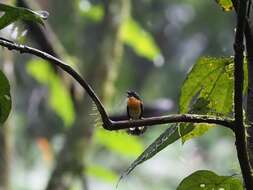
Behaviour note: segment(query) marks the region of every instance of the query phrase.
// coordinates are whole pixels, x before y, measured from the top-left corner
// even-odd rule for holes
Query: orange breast
[[[128,100],[127,104],[129,109],[129,114],[132,119],[138,119],[140,117],[141,113],[142,109],[141,111],[141,106],[142,102],[139,100],[133,97],[130,97]]]
[[[128,100],[127,105],[128,103],[128,106],[132,109],[136,109],[134,110],[139,109],[140,109],[140,107],[141,101],[133,97],[130,97]]]

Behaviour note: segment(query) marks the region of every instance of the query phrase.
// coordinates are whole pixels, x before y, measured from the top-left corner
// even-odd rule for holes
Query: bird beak
[[[131,95],[130,96],[131,92],[129,91],[127,91],[127,97],[130,97]]]

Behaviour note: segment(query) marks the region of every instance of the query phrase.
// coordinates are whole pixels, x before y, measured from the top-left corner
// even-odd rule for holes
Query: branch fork
[[[184,114],[179,114],[145,118],[140,120],[134,120],[114,121],[110,119],[103,105],[97,95],[89,85],[77,72],[64,62],[49,54],[34,48],[25,45],[21,45],[0,37],[0,46],[6,47],[10,50],[15,50],[21,53],[26,53],[34,55],[48,61],[62,69],[74,78],[88,94],[89,96],[96,105],[102,119],[104,129],[112,131],[117,130],[126,129],[131,127],[144,126],[150,127],[154,125],[172,123],[188,122],[195,123],[202,123],[217,124],[233,130],[235,134],[237,154],[239,161],[245,185],[246,189],[249,190],[253,189],[253,180],[250,169],[245,140],[245,128],[243,120],[242,98],[243,84],[243,57],[244,47],[243,38],[245,30],[246,18],[247,4],[248,0],[232,0],[232,1],[237,12],[237,24],[234,45],[235,56],[234,57],[235,67],[234,71],[235,85],[234,89],[235,93],[234,98],[234,111],[235,115],[234,119],[215,116],[206,115]]]
[[[0,45],[9,49],[10,50],[15,50],[21,53],[26,53],[34,55],[48,61],[53,64],[61,68],[76,80],[88,94],[89,96],[95,104],[99,112],[102,119],[104,129],[112,131],[115,130],[127,129],[132,127],[143,126],[151,127],[151,126],[155,125],[171,123],[188,122],[197,123],[201,123],[218,124],[230,129],[234,130],[233,119],[228,118],[224,118],[216,116],[203,115],[189,114],[179,114],[163,116],[146,118],[139,120],[134,120],[114,121],[110,119],[102,103],[96,94],[87,82],[71,67],[62,61],[55,57],[47,53],[42,51],[25,45],[21,45],[0,37]]]

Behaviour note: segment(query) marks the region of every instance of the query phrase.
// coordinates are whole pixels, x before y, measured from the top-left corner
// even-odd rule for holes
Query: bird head
[[[133,97],[140,100],[140,98],[138,94],[136,92],[132,91],[127,91],[127,96],[128,98]]]

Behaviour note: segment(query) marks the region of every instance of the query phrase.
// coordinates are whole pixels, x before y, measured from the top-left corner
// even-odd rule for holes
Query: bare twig
[[[50,63],[54,64],[62,69],[74,78],[84,89],[95,103],[100,114],[103,122],[103,127],[108,130],[113,130],[126,129],[135,126],[149,126],[161,124],[171,123],[186,122],[199,123],[203,123],[218,124],[233,130],[233,120],[228,118],[224,118],[215,116],[203,115],[186,114],[178,115],[172,115],[146,118],[141,120],[137,120],[131,121],[127,120],[123,121],[114,121],[110,120],[106,111],[103,105],[93,90],[85,80],[73,69],[62,61],[49,54],[34,48],[27,46],[18,44],[10,41],[0,37],[0,45],[9,49],[10,50],[16,50],[22,53],[26,53],[34,55],[39,57],[50,62]]]
[[[131,127],[140,126],[149,126],[162,124],[173,123],[185,122],[198,123],[205,123],[222,125],[223,126],[229,128],[233,130],[233,120],[229,118],[220,117],[216,116],[205,115],[189,114],[173,114],[171,115],[145,118],[140,120],[132,120],[118,121],[116,122],[112,121],[112,124],[109,130],[113,130],[126,129]]]

